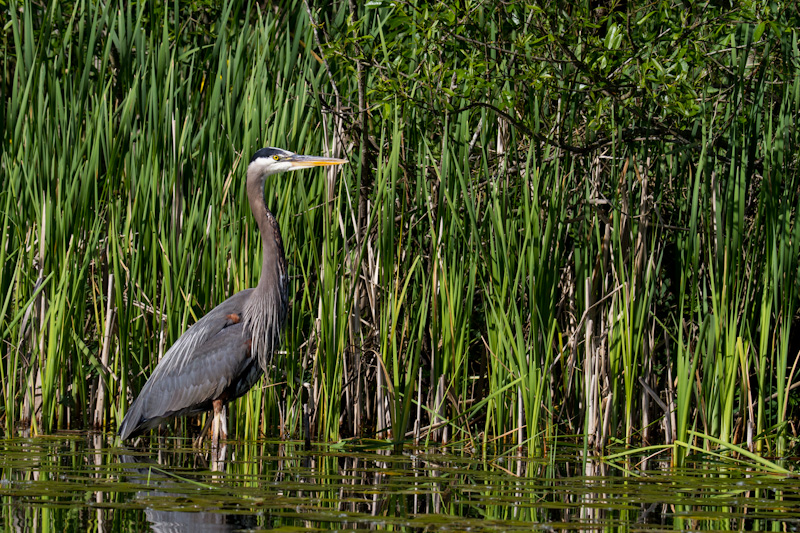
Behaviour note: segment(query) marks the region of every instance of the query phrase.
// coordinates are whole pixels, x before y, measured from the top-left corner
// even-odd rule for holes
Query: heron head
[[[348,162],[343,159],[300,155],[278,148],[268,147],[258,150],[253,156],[248,167],[248,177],[252,176],[262,178],[275,174],[320,166],[338,165]]]

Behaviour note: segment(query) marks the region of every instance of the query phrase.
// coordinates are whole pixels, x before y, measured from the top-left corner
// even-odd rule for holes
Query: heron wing
[[[215,308],[192,326],[174,343],[161,360],[127,413],[119,429],[119,434],[125,439],[158,425],[167,418],[209,410],[212,401],[223,396],[231,385],[242,379],[253,381],[259,377],[252,375],[255,360],[250,355],[250,335],[242,323],[244,304],[251,289],[236,294]]]

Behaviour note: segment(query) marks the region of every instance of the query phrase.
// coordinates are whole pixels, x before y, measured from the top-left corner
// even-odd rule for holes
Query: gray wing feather
[[[215,308],[187,330],[166,353],[129,409],[119,429],[120,436],[124,439],[157,426],[166,419],[178,415],[186,415],[208,410],[212,401],[224,393],[232,383],[243,378],[253,382],[261,375],[250,375],[254,361],[250,356],[250,336],[241,321],[233,319],[230,315],[241,315],[247,298],[252,288],[234,295]]]

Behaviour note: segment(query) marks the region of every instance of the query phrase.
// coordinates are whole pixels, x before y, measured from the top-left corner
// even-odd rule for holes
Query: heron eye
[[[279,161],[280,160],[280,156],[278,155],[274,155],[273,158],[275,161]]]

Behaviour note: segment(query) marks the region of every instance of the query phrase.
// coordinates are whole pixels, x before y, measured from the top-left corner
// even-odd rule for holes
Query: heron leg
[[[227,438],[227,409],[222,399],[217,399],[213,401],[213,408],[214,414],[212,426],[212,450],[215,454],[219,449],[220,441],[225,441]]]
[[[224,467],[226,452],[227,428],[227,408],[223,399],[217,399],[213,401],[213,409],[214,413],[212,425],[211,469],[213,471],[222,471]]]

